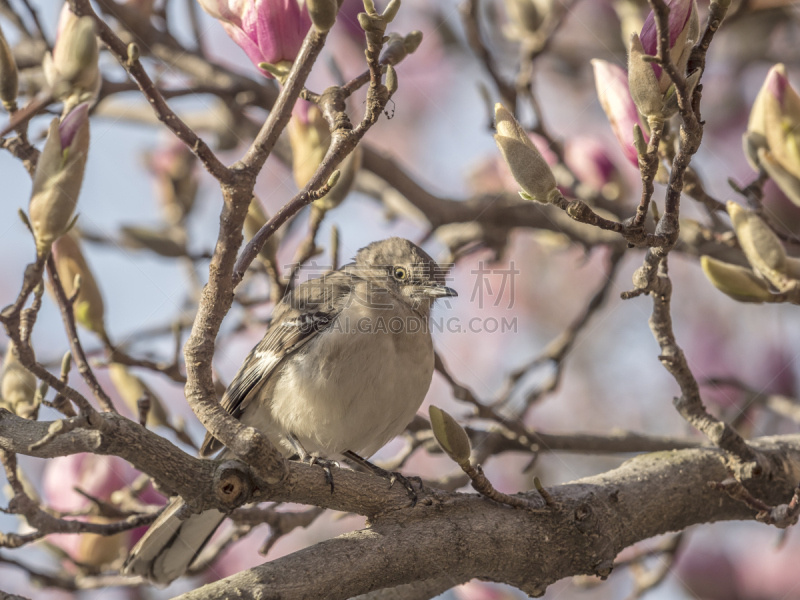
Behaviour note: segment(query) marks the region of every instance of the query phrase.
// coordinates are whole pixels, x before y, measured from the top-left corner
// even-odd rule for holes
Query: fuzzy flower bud
[[[306,0],[309,15],[312,22],[318,30],[324,32],[330,30],[335,23],[339,7],[338,0]]]
[[[244,224],[244,232],[248,241],[253,238],[256,234],[267,222],[267,216],[263,210],[259,199],[254,196],[251,201]],[[262,247],[258,255],[260,260],[268,270],[274,270],[277,265],[277,253],[279,242],[279,231],[270,236]]]
[[[775,286],[779,290],[783,291],[800,279],[800,267],[797,260],[787,257],[785,250],[779,238],[765,222],[753,211],[748,210],[729,200],[726,206],[740,245],[748,261],[754,270]]]
[[[800,205],[800,96],[789,83],[784,65],[778,64],[770,70],[752,108],[747,130],[744,139],[745,152],[752,166],[756,169],[763,168],[788,197],[796,204]]]
[[[155,180],[158,198],[161,204],[165,219],[171,225],[181,223],[190,213],[194,205],[198,189],[197,165],[197,158],[185,144],[179,140],[174,139],[167,145],[159,148],[147,157],[146,164]]]
[[[677,111],[677,101],[671,79],[659,64],[644,62],[643,55],[656,55],[658,36],[654,12],[650,11],[640,34],[632,34],[629,51],[629,85],[632,97],[640,112],[649,118],[661,119],[669,117]],[[668,19],[669,37],[669,54],[672,62],[680,73],[685,73],[692,47],[699,37],[699,19],[695,0],[670,0],[667,6],[670,10]],[[696,84],[699,72],[687,80],[691,92]]]
[[[591,60],[594,71],[597,92],[600,103],[611,125],[613,131],[626,157],[634,166],[638,166],[638,155],[634,141],[634,125],[642,127],[642,123],[628,86],[627,75],[624,69],[616,65],[600,59]]]
[[[53,244],[52,249],[58,275],[67,297],[71,297],[75,291],[77,278],[79,283],[79,291],[73,307],[76,321],[85,328],[103,337],[106,336],[104,325],[104,302],[98,286],[84,257],[74,233],[70,232],[62,236]]]
[[[13,54],[3,34],[2,29],[0,29],[0,101],[7,110],[13,110],[16,106],[16,100],[18,92],[18,72],[16,62]]]
[[[94,20],[88,16],[78,18],[70,9],[66,1],[61,10],[55,42],[52,53],[46,53],[42,65],[46,79],[55,96],[64,101],[66,113],[73,106],[79,103],[93,100],[99,91],[102,80],[98,64],[99,52],[95,32]]]
[[[737,301],[752,303],[761,303],[770,301],[772,296],[766,283],[747,268],[723,262],[708,256],[701,256],[701,268],[708,279],[716,288]]]
[[[497,132],[494,138],[514,178],[528,197],[538,202],[549,203],[559,193],[555,178],[546,161],[524,130],[508,110],[498,103],[495,107],[495,116]]]
[[[125,403],[134,415],[138,414],[138,400],[146,395],[150,401],[150,408],[147,421],[148,426],[168,426],[168,415],[160,400],[140,378],[132,374],[125,365],[111,362],[108,367],[111,380]]]
[[[296,0],[199,0],[201,5],[206,12],[219,20],[227,33],[245,52],[250,59],[266,76],[271,77],[278,73],[288,72],[288,68],[294,60],[312,23],[307,7]]]
[[[287,129],[293,154],[293,173],[295,182],[299,188],[303,188],[312,177],[323,160],[331,143],[331,138],[327,123],[316,105],[300,100],[295,108]],[[314,205],[324,210],[329,210],[339,205],[349,193],[361,163],[362,150],[358,145],[343,161],[339,166],[341,176],[329,192],[321,198],[315,201]]]
[[[37,253],[43,255],[47,253],[51,245],[65,230],[69,224],[80,192],[89,146],[88,104],[82,104],[71,111],[60,123],[58,119],[54,119],[51,123],[47,139],[34,174],[32,194],[29,207],[29,215],[36,242]]]
[[[466,432],[454,418],[446,412],[432,405],[429,408],[429,414],[432,430],[437,441],[441,447],[449,457],[459,465],[468,465],[470,460],[471,450],[471,444],[468,436]]]
[[[509,40],[521,40],[536,35],[547,18],[557,18],[564,10],[561,2],[554,2],[554,0],[504,0],[508,21],[502,31]]]
[[[36,401],[36,389],[37,381],[35,376],[20,363],[14,344],[9,340],[0,378],[0,406],[24,418],[32,418],[38,407]]]

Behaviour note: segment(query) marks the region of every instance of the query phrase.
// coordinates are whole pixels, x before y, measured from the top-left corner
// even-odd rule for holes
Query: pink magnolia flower
[[[570,140],[565,147],[565,162],[572,170],[580,182],[597,191],[601,191],[610,184],[619,183],[619,173],[614,163],[609,157],[606,146],[597,139],[589,137],[580,137]]]
[[[602,107],[608,118],[614,133],[622,148],[625,155],[632,164],[638,167],[638,155],[633,142],[633,128],[636,123],[642,128],[646,140],[650,139],[643,127],[641,119],[631,95],[628,84],[628,77],[626,71],[617,65],[598,59],[591,60],[593,66],[598,97]]]
[[[48,461],[43,476],[43,496],[50,507],[60,512],[77,512],[89,508],[92,503],[87,497],[77,492],[77,488],[96,498],[108,501],[114,492],[133,483],[139,474],[128,462],[116,456],[103,456],[85,453],[55,458]],[[89,534],[63,534],[47,536],[47,541],[65,551],[71,558],[80,562],[99,566],[116,559],[122,549],[131,547],[147,528],[143,527],[126,533],[108,537]],[[143,502],[154,504],[164,504],[164,498],[149,487],[140,497]],[[102,523],[99,517],[77,517],[81,520],[91,519]]]
[[[255,66],[259,68],[264,75],[271,77],[269,73],[258,66],[262,63],[279,64],[294,61],[311,26],[311,21],[307,8],[301,0],[199,0],[202,7],[207,13],[221,21],[223,27],[230,37],[243,49]]]

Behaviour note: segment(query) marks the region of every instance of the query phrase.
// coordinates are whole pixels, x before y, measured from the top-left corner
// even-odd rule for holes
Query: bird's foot
[[[419,490],[422,490],[424,486],[422,479],[417,476],[413,476],[407,477],[398,472],[388,472],[387,470],[386,475],[389,481],[389,487],[392,488],[395,482],[399,482],[406,490],[412,503],[412,507],[416,506],[417,498],[417,494],[413,484],[416,483]]]
[[[311,455],[307,455],[301,459],[301,462],[311,465],[318,465],[324,470],[326,482],[330,487],[332,495],[334,492],[334,484],[332,472],[332,467],[340,468],[339,462],[325,459]]]
[[[421,478],[416,476],[407,477],[398,472],[389,471],[378,466],[365,459],[352,451],[348,450],[342,453],[346,458],[370,472],[389,481],[389,487],[391,488],[395,482],[400,482],[406,490],[411,501],[411,506],[415,507],[418,497],[413,482],[417,483],[419,490],[423,490],[424,486]]]

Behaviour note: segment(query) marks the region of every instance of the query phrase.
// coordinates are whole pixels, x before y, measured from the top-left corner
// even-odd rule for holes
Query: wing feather
[[[256,397],[283,360],[295,353],[318,334],[330,327],[337,317],[350,290],[349,278],[338,272],[301,284],[276,307],[271,324],[261,341],[251,351],[226,391],[221,402],[222,407],[236,418],[240,418],[247,405]],[[207,456],[221,448],[221,444],[207,433],[200,451],[202,456]]]

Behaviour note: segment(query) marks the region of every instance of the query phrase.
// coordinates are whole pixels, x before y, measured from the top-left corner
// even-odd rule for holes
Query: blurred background
[[[122,227],[158,228],[164,225],[162,165],[185,159],[168,131],[153,122],[144,98],[134,91],[103,99],[91,116],[92,142],[78,212],[84,252],[104,297],[107,335],[133,355],[169,361],[173,353],[172,323],[192,320],[194,301],[216,239],[222,195],[212,178],[195,164],[187,167],[199,184],[194,205],[185,220],[190,258],[173,259],[120,241]],[[478,247],[459,256],[449,276],[460,297],[436,309],[435,317],[461,326],[434,331],[434,344],[452,376],[486,403],[497,397],[509,373],[534,359],[585,310],[587,302],[608,279],[608,251],[600,246],[588,251],[555,232],[518,228],[497,248]],[[388,113],[367,133],[366,142],[387,152],[425,188],[438,196],[465,199],[476,193],[516,193],[517,187],[500,159],[492,137],[490,107],[500,97],[466,40],[457,0],[405,0],[391,31],[423,31],[422,47],[398,66],[399,88]],[[644,255],[636,250],[626,253],[609,288],[608,299],[579,335],[556,391],[542,395],[525,417],[527,426],[548,433],[633,431],[655,435],[696,436],[671,406],[678,386],[658,362],[658,348],[647,325],[650,299],[619,300]],[[735,377],[756,393],[718,384],[703,385],[704,399],[713,413],[735,420],[748,437],[800,431],[798,424],[769,410],[758,400],[768,393],[799,397],[800,315],[793,306],[739,304],[714,289],[703,276],[695,257],[672,253],[675,331],[698,381]],[[642,26],[647,3],[630,0],[577,1],[534,70],[534,83],[549,134],[563,142],[577,172],[589,153],[611,163],[605,188],[611,201],[634,210],[641,190],[638,170],[624,157],[598,101],[589,59],[601,58],[625,67],[627,32]],[[800,11],[794,2],[752,1],[738,4],[712,44],[705,73],[702,112],[706,122],[703,144],[692,162],[710,195],[722,201],[737,197],[728,180],[744,186],[755,178],[740,146],[750,108],[770,66],[783,61],[795,86],[800,82]],[[719,523],[690,529],[677,541],[670,536],[628,549],[620,559],[666,544],[678,554],[674,569],[649,598],[800,599],[800,574],[793,564],[800,556],[800,537],[754,523]],[[0,551],[0,588],[33,598],[164,598],[265,561],[258,551],[269,531],[263,525],[230,547],[206,573],[163,590],[114,587],[75,592],[37,589],[27,573],[3,561],[15,559],[40,572],[75,571],[91,552],[118,554],[133,543],[131,534],[98,549],[91,540],[48,540],[20,551]],[[397,234],[422,243],[433,257],[451,262],[447,246],[402,199],[388,205],[367,193],[372,182],[363,170],[345,201],[325,216],[316,243],[327,250],[312,259],[308,272],[331,264],[329,237],[333,226],[338,227],[342,263],[369,242]],[[43,461],[21,457],[21,465],[35,488],[54,509],[75,511],[86,500],[67,491],[78,482],[102,496],[132,482],[137,474],[121,460],[105,457]],[[0,230],[0,306],[15,300],[25,266],[35,257],[31,237],[15,213],[27,207],[31,183],[20,163],[5,151],[0,154],[0,176],[3,183]],[[504,453],[482,465],[495,486],[506,493],[531,488],[534,475],[550,486],[614,468],[628,457],[544,452],[529,471],[530,454]],[[364,71],[363,40],[354,19],[361,3],[347,0],[307,85],[315,92]],[[220,99],[196,93],[169,101],[215,148],[226,165],[238,159],[251,142]],[[224,323],[214,364],[221,383],[229,383],[249,349],[261,338],[272,304],[265,301],[235,304]],[[658,555],[613,573],[607,582],[578,578],[552,584],[544,598],[625,598],[636,594],[634,572],[670,561]],[[509,17],[502,2],[483,2],[483,36],[501,71],[511,77],[517,69],[517,44],[508,33]],[[267,561],[365,524],[362,518],[326,512],[307,527],[279,539],[266,556]],[[262,77],[214,19],[197,10],[205,50],[214,61],[255,80]],[[204,432],[183,398],[182,385],[146,369],[133,369],[197,444]],[[56,305],[47,295],[32,339],[39,360],[56,371],[68,344]],[[263,209],[272,215],[297,192],[290,167],[271,156],[255,187]],[[772,215],[789,231],[800,235],[800,210],[769,182],[764,200]],[[446,600],[520,599],[524,595],[504,586],[473,582],[444,594]],[[421,413],[433,402],[458,418],[469,419],[473,407],[455,399],[450,384],[437,373]],[[187,2],[155,0],[155,10],[165,9],[172,34],[189,48],[193,43]],[[404,466],[404,473],[435,479],[453,470],[448,459],[419,450]],[[282,233],[277,264],[288,265],[306,234],[309,211],[302,212]],[[554,368],[546,364],[522,378],[508,402],[510,409],[522,407],[526,395],[546,383]],[[52,41],[61,2],[42,0],[33,4]],[[185,81],[179,69],[151,60],[145,66],[166,87]],[[466,323],[473,317],[513,322],[510,332],[470,331]],[[240,297],[257,300],[268,294],[267,277],[257,274],[245,282]],[[110,55],[100,55],[106,79],[123,83],[126,76]],[[98,360],[104,358],[99,338],[83,330],[83,346]],[[119,406],[124,406],[106,368],[97,367],[98,378]],[[41,142],[51,115],[33,120],[30,139]],[[696,202],[684,197],[682,217],[707,219]],[[15,516],[0,514],[0,531],[15,531],[21,526]],[[405,447],[398,439],[375,457],[389,460]],[[348,107],[355,116],[362,114],[363,90]],[[259,124],[267,113],[255,107],[246,114]],[[141,11],[154,9],[146,0],[127,1]],[[84,393],[89,393],[73,368],[71,382]],[[42,407],[40,419],[58,418],[56,412]],[[2,21],[8,39],[14,44],[15,29]],[[655,198],[661,204],[665,187],[657,183]],[[176,441],[175,432],[159,427],[159,433]],[[514,268],[513,284],[502,274]]]

